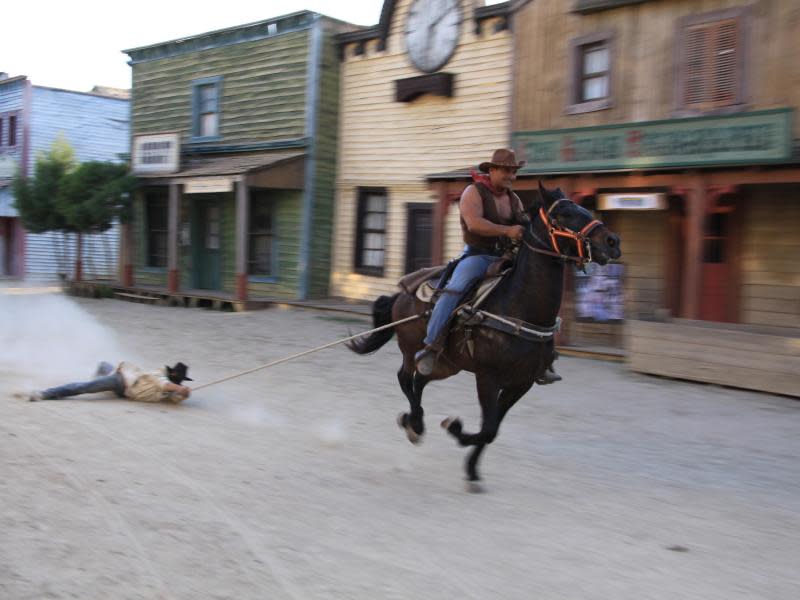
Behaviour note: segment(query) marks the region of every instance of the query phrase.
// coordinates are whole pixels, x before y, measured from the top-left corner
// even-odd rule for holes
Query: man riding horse
[[[520,199],[511,189],[518,169],[524,165],[525,161],[517,162],[513,150],[499,149],[493,153],[491,160],[480,164],[478,169],[486,175],[473,174],[474,183],[465,188],[459,201],[460,219],[465,247],[451,276],[435,305],[428,324],[424,348],[415,355],[416,367],[421,375],[430,375],[433,371],[437,357],[445,347],[449,323],[453,312],[467,294],[486,274],[489,267],[501,258],[509,243],[521,240],[530,221]],[[562,379],[551,367],[540,380],[540,384],[552,383]]]

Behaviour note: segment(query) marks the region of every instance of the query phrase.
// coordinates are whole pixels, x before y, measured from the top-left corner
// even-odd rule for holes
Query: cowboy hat
[[[480,171],[488,173],[491,167],[504,167],[518,169],[525,165],[525,161],[524,160],[517,163],[514,151],[507,149],[497,149],[494,152],[490,161],[484,162],[479,165]]]

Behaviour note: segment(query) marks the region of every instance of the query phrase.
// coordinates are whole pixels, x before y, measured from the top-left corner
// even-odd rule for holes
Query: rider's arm
[[[518,225],[511,225],[509,226],[493,223],[483,218],[483,205],[480,194],[474,185],[470,185],[463,191],[460,201],[460,209],[461,215],[469,231],[478,235],[487,237],[506,236],[517,240],[517,231]]]
[[[514,222],[523,226],[527,226],[531,223],[531,218],[529,214],[525,209],[520,198],[515,194],[511,196],[514,202],[514,206],[512,210],[514,218]]]

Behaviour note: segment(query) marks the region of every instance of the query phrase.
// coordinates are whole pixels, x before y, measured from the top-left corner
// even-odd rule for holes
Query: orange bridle
[[[598,220],[593,220],[577,232],[569,228],[562,226],[553,219],[551,214],[555,206],[564,201],[570,201],[567,199],[559,199],[554,202],[546,213],[543,207],[540,207],[539,215],[548,232],[553,249],[558,256],[575,259],[566,255],[561,250],[559,244],[559,238],[564,238],[575,241],[578,255],[576,261],[582,264],[592,260],[590,243],[587,238],[596,227],[602,225],[602,222]]]

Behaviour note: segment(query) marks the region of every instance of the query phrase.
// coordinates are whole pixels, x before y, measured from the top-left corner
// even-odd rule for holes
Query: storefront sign
[[[175,133],[167,134],[141,135],[133,137],[132,170],[134,174],[166,174],[173,173],[179,170],[180,144],[179,134]]]
[[[528,161],[519,174],[549,172],[594,171],[621,169],[640,169],[664,167],[752,164],[765,164],[785,161],[791,157],[792,129],[792,109],[786,108],[731,115],[689,118],[582,128],[531,132],[515,132],[511,138],[518,158]]]
[[[667,208],[665,193],[637,194],[633,194],[600,194],[598,198],[597,210],[663,210]]]
[[[184,186],[184,193],[189,194],[212,193],[221,193],[233,191],[233,179],[226,177],[216,177],[214,178],[195,178],[187,181]]]

